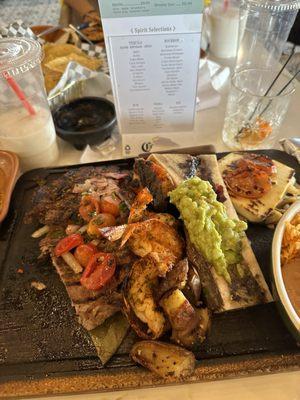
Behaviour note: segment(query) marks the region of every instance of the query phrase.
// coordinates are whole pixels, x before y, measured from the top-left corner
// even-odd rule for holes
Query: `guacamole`
[[[180,212],[180,216],[189,234],[191,241],[194,245],[213,266],[218,274],[223,276],[230,283],[230,276],[228,272],[228,266],[232,264],[238,264],[241,260],[241,251],[242,247],[241,238],[245,235],[244,232],[247,228],[247,224],[242,221],[231,219],[227,216],[226,210],[223,204],[217,200],[217,197],[210,183],[197,177],[194,177],[181,183],[176,189],[169,193],[171,203],[175,205]]]

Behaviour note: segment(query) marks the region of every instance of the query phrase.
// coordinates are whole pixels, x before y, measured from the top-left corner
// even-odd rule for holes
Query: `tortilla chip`
[[[44,66],[54,71],[61,72],[62,74],[65,70],[69,62],[74,61],[89,69],[94,70],[98,69],[101,65],[101,60],[91,58],[73,53],[63,57],[56,58],[47,63],[47,64]]]
[[[73,45],[69,44],[63,44],[46,43],[43,47],[44,55],[43,64],[45,64],[56,58],[61,57],[67,56],[72,53],[80,55],[85,54],[79,48]]]
[[[43,67],[43,71],[45,83],[46,90],[48,94],[55,86],[56,86],[60,79],[62,75],[62,73],[60,72],[54,71],[46,67]]]
[[[102,62],[100,59],[93,58],[88,56],[81,50],[77,47],[73,45],[69,44],[61,44],[47,43],[43,46],[44,54],[44,58],[42,62],[42,67],[44,75],[47,93],[54,88],[60,79],[66,68],[69,62],[74,61],[89,69],[93,70],[97,70],[101,66]]]

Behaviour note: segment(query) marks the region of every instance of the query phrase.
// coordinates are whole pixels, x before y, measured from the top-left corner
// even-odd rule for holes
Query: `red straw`
[[[20,87],[17,83],[8,73],[4,72],[3,75],[9,85],[23,104],[26,109],[29,113],[31,116],[36,115],[36,113],[33,107],[28,101],[26,98],[24,93]]]
[[[229,10],[228,9],[229,4],[229,0],[224,0],[223,5],[224,12],[225,11]]]

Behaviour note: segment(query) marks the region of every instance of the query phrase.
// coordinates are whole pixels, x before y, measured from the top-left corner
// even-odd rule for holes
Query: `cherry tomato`
[[[90,260],[88,264],[83,273],[80,281],[83,286],[90,290],[98,290],[107,284],[113,276],[115,272],[116,267],[116,263],[115,258],[112,253],[100,253],[95,254]]]
[[[93,255],[97,253],[97,247],[91,243],[87,244],[83,244],[77,247],[75,251],[74,255],[78,262],[84,267],[86,267],[88,264]]]
[[[101,213],[99,214],[93,218],[91,220],[88,225],[87,232],[90,236],[94,236],[98,237],[102,236],[99,230],[104,227],[113,226],[115,226],[116,222],[115,218],[113,215],[105,213]]]
[[[120,200],[115,196],[117,195],[113,195],[111,196],[102,196],[100,200],[100,205],[102,214],[103,213],[107,213],[112,215],[116,217],[120,214],[119,206],[120,204]]]
[[[96,213],[96,215],[100,213],[100,204],[99,200],[94,197],[90,195],[85,195],[87,196],[82,197],[81,204],[79,208],[79,213],[82,218],[86,221],[89,222],[93,217]]]
[[[73,234],[71,235],[66,237],[60,240],[57,244],[55,248],[54,252],[57,257],[62,255],[63,253],[67,252],[76,247],[84,243],[82,236],[79,234]]]

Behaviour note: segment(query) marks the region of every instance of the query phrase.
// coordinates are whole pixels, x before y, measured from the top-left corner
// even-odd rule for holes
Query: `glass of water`
[[[273,147],[279,135],[281,125],[285,117],[291,97],[295,90],[294,84],[287,85],[290,79],[289,75],[281,74],[278,79],[274,82],[278,72],[267,69],[262,69],[246,68],[232,75],[231,89],[229,94],[222,136],[224,143],[230,148],[234,150],[247,150],[267,148]]]

